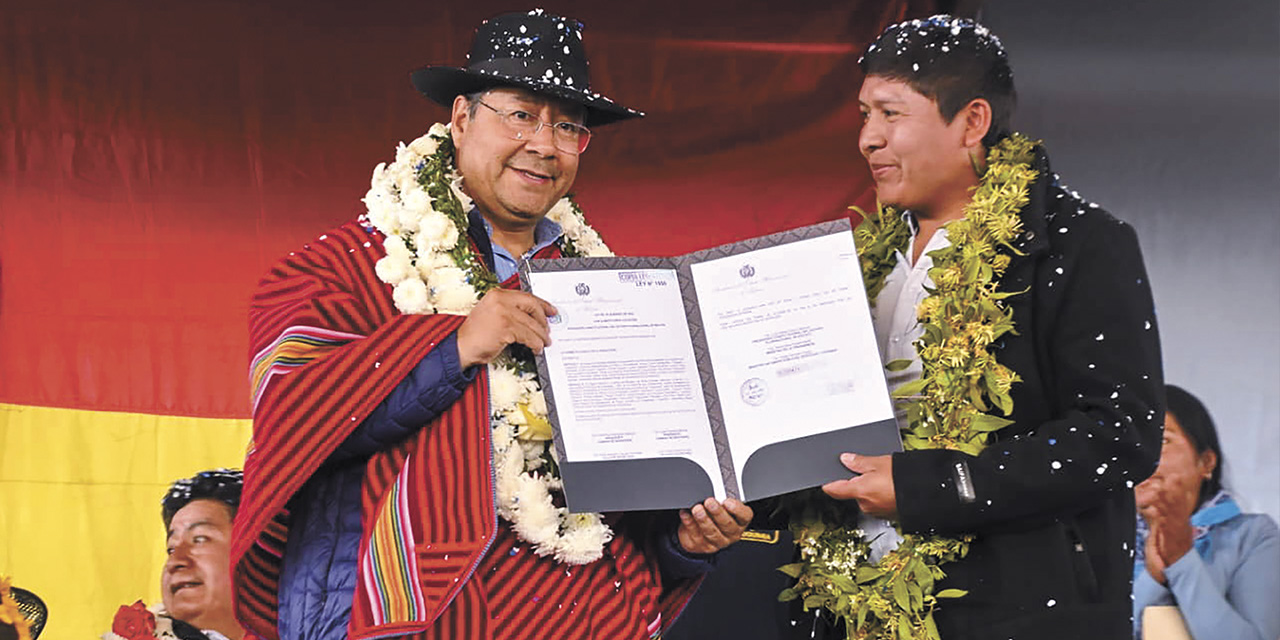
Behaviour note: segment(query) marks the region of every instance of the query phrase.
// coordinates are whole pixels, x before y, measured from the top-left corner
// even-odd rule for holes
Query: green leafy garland
[[[987,444],[992,434],[1012,421],[986,412],[995,408],[1006,416],[1012,412],[1011,387],[1020,377],[997,361],[987,348],[1003,334],[1015,331],[1011,312],[1001,301],[1013,294],[996,290],[1016,250],[1011,243],[1021,231],[1019,212],[1027,203],[1029,186],[1038,175],[1032,167],[1035,143],[1016,133],[989,150],[987,168],[961,218],[946,225],[950,246],[929,253],[934,263],[928,274],[935,285],[916,310],[924,333],[914,344],[922,363],[922,377],[899,387],[892,395],[903,404],[909,425],[902,434],[905,450],[949,448],[976,456]],[[939,640],[932,614],[938,599],[960,597],[966,593],[952,588],[935,593],[935,582],[946,575],[940,565],[966,556],[971,538],[954,539],[911,534],[876,564],[870,561],[870,542],[857,527],[857,512],[817,490],[793,498],[791,526],[802,560],[780,569],[798,582],[778,596],[781,601],[802,599],[805,611],[819,607],[844,620],[849,640]],[[858,211],[865,219],[854,231],[869,300],[875,300],[896,262],[896,252],[908,250],[910,232],[899,211],[881,206],[874,214]],[[888,370],[903,370],[911,361],[899,360],[885,365]]]

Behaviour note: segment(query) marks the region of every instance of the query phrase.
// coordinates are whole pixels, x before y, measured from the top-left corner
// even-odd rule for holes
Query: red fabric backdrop
[[[326,6],[316,2],[109,0],[82,2],[10,0],[0,13],[0,403],[225,418],[248,416],[246,302],[259,276],[275,258],[358,213],[372,167],[448,114],[411,90],[408,71],[427,63],[461,64],[475,24],[512,6],[487,0],[459,3],[390,1]],[[583,20],[595,90],[649,113],[647,119],[601,128],[585,156],[575,191],[594,224],[619,253],[667,255],[846,215],[847,204],[873,205],[868,174],[856,150],[858,52],[887,23],[932,12],[926,0],[749,2],[661,0],[647,3],[546,2],[546,9]]]

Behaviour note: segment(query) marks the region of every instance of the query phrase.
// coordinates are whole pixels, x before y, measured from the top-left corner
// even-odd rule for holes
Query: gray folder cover
[[[725,245],[676,257],[618,257],[541,259],[522,262],[520,273],[521,288],[530,291],[530,273],[567,271],[645,269],[676,269],[710,425],[727,495],[749,501],[813,487],[851,475],[838,460],[838,453],[849,451],[865,455],[880,455],[902,450],[897,424],[891,419],[864,424],[851,424],[844,428],[767,445],[753,453],[744,464],[741,496],[720,406],[713,363],[707,345],[690,267],[696,263],[851,230],[849,220],[841,219]],[[601,461],[567,461],[553,387],[544,355],[535,357],[539,376],[547,402],[568,507],[572,513],[685,508],[713,495],[712,483],[701,466],[692,460],[678,457],[650,458]]]

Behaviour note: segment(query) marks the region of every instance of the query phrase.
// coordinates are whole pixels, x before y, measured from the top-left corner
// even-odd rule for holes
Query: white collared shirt
[[[913,361],[910,366],[898,372],[885,372],[891,391],[919,377],[922,371],[921,362],[913,344],[924,333],[917,317],[917,307],[928,295],[926,288],[934,285],[927,272],[934,266],[930,252],[950,246],[946,226],[939,228],[929,240],[917,261],[913,265],[911,255],[919,227],[905,213],[912,234],[905,253],[897,251],[895,267],[885,279],[885,283],[871,310],[874,329],[882,362],[905,359]],[[895,407],[895,414],[901,428],[905,422],[904,412]]]
[[[929,252],[951,246],[945,226],[939,228],[928,241],[918,260],[913,265],[911,255],[919,228],[911,214],[903,213],[912,233],[905,252],[897,251],[895,268],[888,275],[871,311],[874,329],[882,362],[905,359],[912,361],[909,367],[896,372],[886,371],[886,379],[891,390],[918,378],[922,372],[922,364],[913,344],[923,333],[923,328],[918,321],[917,306],[929,295],[925,288],[934,286],[927,272],[934,266]],[[871,541],[871,557],[878,562],[883,555],[898,546],[902,539],[888,521],[860,513],[857,523]],[[895,416],[901,429],[906,423],[905,411],[901,409],[901,403],[895,402]]]

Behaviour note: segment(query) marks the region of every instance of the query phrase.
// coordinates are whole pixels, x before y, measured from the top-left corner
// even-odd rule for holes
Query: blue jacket
[[[1135,638],[1141,638],[1141,620],[1143,608],[1159,605],[1177,605],[1195,640],[1231,639],[1236,640],[1274,640],[1280,636],[1280,608],[1275,605],[1280,589],[1280,529],[1269,516],[1262,514],[1239,514],[1220,523],[1209,526],[1206,534],[1197,540],[1195,552],[1189,552],[1165,569],[1167,587],[1156,582],[1146,571],[1143,560],[1137,560],[1133,605]]]

